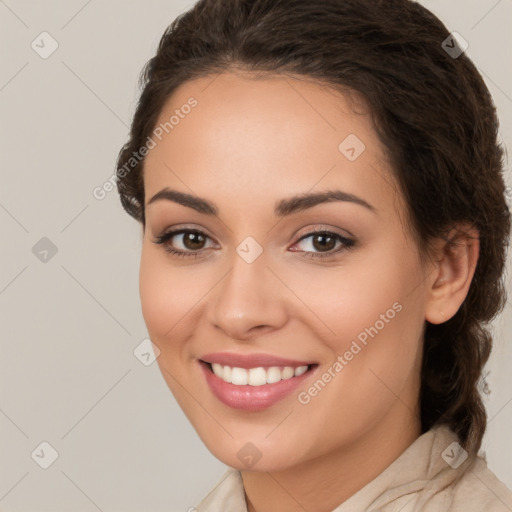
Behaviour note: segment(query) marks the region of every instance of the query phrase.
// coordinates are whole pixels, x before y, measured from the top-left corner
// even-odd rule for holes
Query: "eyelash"
[[[296,251],[303,252],[310,256],[302,256],[308,259],[317,259],[321,260],[333,257],[339,253],[354,247],[356,242],[337,233],[321,229],[308,233],[300,238],[294,245],[295,245],[303,240],[315,235],[326,235],[333,238],[342,243],[342,247],[325,253],[306,251]],[[210,238],[206,233],[195,229],[180,229],[164,233],[155,239],[154,243],[162,245],[167,252],[176,257],[191,258],[197,258],[202,249],[195,251],[183,251],[174,249],[167,243],[175,236],[181,234],[192,233],[204,236]]]

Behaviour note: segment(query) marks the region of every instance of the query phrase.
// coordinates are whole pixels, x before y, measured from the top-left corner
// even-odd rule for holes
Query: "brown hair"
[[[469,223],[480,232],[480,253],[475,274],[467,296],[459,311],[449,320],[439,325],[426,324],[422,369],[420,401],[422,428],[424,432],[436,424],[448,424],[458,435],[467,451],[476,452],[480,447],[487,420],[479,388],[479,377],[491,351],[492,337],[487,325],[502,309],[506,301],[503,277],[511,220],[505,197],[503,174],[503,151],[498,141],[498,120],[491,96],[475,66],[463,52],[459,57],[444,50],[450,33],[440,20],[417,2],[406,0],[200,0],[192,9],[179,16],[164,33],[155,56],[147,63],[141,76],[142,93],[132,122],[130,138],[120,152],[117,164],[117,184],[123,208],[145,226],[144,208],[143,159],[136,162],[128,172],[126,164],[151,134],[163,106],[177,87],[192,79],[237,67],[257,71],[294,74],[321,80],[325,85],[361,92],[370,107],[376,131],[387,150],[397,181],[406,200],[412,227],[423,254],[434,238],[443,236],[458,222]],[[450,47],[458,48],[452,40],[448,39]]]

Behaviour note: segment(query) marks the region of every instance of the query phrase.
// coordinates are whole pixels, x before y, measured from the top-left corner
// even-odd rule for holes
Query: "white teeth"
[[[307,371],[308,367],[309,366],[302,366],[297,368],[296,367],[294,374],[295,376],[299,376],[303,374]]]
[[[224,366],[223,372],[222,374],[222,378],[225,382],[230,383],[231,383],[232,375],[232,368],[228,366]]]
[[[248,385],[249,375],[247,370],[242,368],[234,367],[232,369],[231,382],[236,385]]]
[[[290,367],[285,367],[282,372],[282,378],[284,379],[288,379],[293,377],[294,375],[294,368]]]
[[[266,381],[267,379],[267,383],[274,383],[278,382],[282,379],[282,375],[281,370],[279,367],[270,367],[267,371],[267,376]]]
[[[226,382],[238,385],[245,385],[258,386],[275,383],[280,381],[289,379],[295,376],[299,376],[303,374],[308,370],[308,365],[295,368],[291,367],[271,367],[266,370],[262,367],[247,369],[236,367],[224,366],[217,363],[212,363],[211,367],[215,375]]]
[[[220,377],[222,377],[223,373],[223,366],[217,363],[212,363],[212,369],[215,374]]]
[[[256,368],[253,368],[249,370],[249,377],[248,381],[249,385],[256,386],[258,386],[266,384],[266,372],[264,368],[260,367]]]

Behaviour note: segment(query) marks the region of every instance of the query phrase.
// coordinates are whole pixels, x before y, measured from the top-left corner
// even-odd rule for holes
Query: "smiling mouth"
[[[318,366],[317,364],[312,364],[300,366],[275,366],[265,367],[261,366],[252,368],[243,368],[234,366],[222,365],[218,363],[211,363],[201,360],[201,363],[205,365],[211,372],[224,382],[238,386],[261,386],[269,384],[275,384],[282,381],[298,377],[310,371]]]

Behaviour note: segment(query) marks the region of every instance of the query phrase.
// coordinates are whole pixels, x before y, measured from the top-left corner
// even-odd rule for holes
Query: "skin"
[[[143,314],[151,339],[161,352],[157,362],[171,391],[206,446],[222,462],[242,472],[248,511],[329,512],[376,477],[422,434],[418,406],[424,322],[441,323],[455,314],[467,294],[478,256],[478,240],[462,237],[458,245],[450,249],[440,240],[423,262],[408,223],[405,205],[363,102],[349,103],[347,97],[319,83],[297,77],[268,75],[257,78],[246,72],[231,70],[185,83],[170,97],[157,122],[164,122],[192,96],[199,102],[146,156],[144,176],[146,211],[140,270],[140,294]],[[319,363],[300,389],[262,412],[239,411],[223,404],[210,392],[197,360],[207,353],[224,351],[244,354],[263,353]],[[326,372],[365,328],[372,326],[397,302],[402,308],[322,390],[305,405],[296,398]],[[275,202],[300,193],[341,190],[367,201],[375,211],[353,202],[330,201],[279,219],[273,214]],[[204,198],[217,205],[218,215],[207,215],[168,200],[147,201],[165,187]],[[201,230],[207,235],[202,248],[177,235],[167,244],[189,253],[199,250],[198,258],[173,256],[154,240],[166,230],[184,227]],[[356,245],[339,251],[340,241],[323,250],[314,236],[299,240],[319,228],[350,238]],[[248,235],[256,239],[264,252],[250,265],[235,250]],[[350,134],[355,134],[367,148],[352,162],[337,147]],[[262,456],[250,469],[236,453],[250,441]],[[312,254],[331,254],[324,259],[307,259]]]

